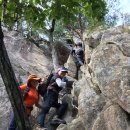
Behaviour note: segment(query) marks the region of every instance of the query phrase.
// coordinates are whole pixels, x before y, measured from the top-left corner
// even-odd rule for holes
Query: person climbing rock
[[[27,115],[29,116],[31,115],[31,111],[33,110],[34,103],[38,108],[42,109],[42,107],[39,103],[38,105],[39,96],[38,92],[36,88],[38,84],[41,80],[41,78],[37,77],[37,76],[33,74],[28,76],[27,84],[22,85],[21,84],[20,89],[23,95],[24,104],[26,108]],[[15,113],[13,111],[11,114],[11,118],[8,130],[16,130],[16,129],[18,130],[17,126],[16,121]]]
[[[59,121],[58,120],[62,123],[66,123],[62,120],[61,120],[67,108],[68,104],[66,102],[58,103],[58,97],[59,93],[62,89],[62,88],[66,87],[66,82],[62,81],[62,80],[68,72],[68,69],[64,67],[60,67],[62,68],[58,69],[58,72],[53,74],[53,76],[50,81],[49,86],[48,85],[46,96],[44,98],[44,102],[43,107],[37,118],[38,123],[41,128],[45,128],[45,124],[44,124],[46,116],[46,115],[49,111],[51,107],[53,107],[57,108],[57,110],[55,118],[52,120],[55,121],[53,120],[57,121],[55,120]]]
[[[71,54],[75,57],[76,61],[76,64],[79,69],[81,65],[82,66],[84,63],[84,51],[82,47],[82,43],[80,42],[76,43],[75,42],[74,48],[73,46],[72,53]]]

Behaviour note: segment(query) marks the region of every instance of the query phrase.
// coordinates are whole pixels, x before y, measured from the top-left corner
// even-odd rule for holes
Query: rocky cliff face
[[[5,32],[4,35],[4,41],[9,57],[14,70],[16,76],[18,80],[19,81],[25,83],[26,83],[27,79],[27,77],[29,74],[29,73],[38,75],[38,76],[42,77],[50,73],[51,69],[53,69],[51,62],[51,58],[47,56],[44,55],[43,51],[38,48],[32,43],[28,41],[22,37],[16,32]],[[5,87],[1,78],[0,79],[0,130],[6,130],[8,125],[9,120],[9,116],[11,109],[10,100],[9,102],[8,96],[6,92]]]
[[[69,102],[69,108],[68,113],[65,118],[67,122],[67,125],[60,125],[56,130],[130,130],[130,68],[130,35],[128,32],[124,32],[120,27],[107,30],[103,30],[96,32],[92,33],[90,36],[84,37],[85,49],[85,57],[86,63],[81,68],[82,76],[79,80],[74,82],[72,91],[72,95],[68,95],[65,99]],[[5,36],[5,43],[14,69],[17,77],[20,75],[25,83],[27,75],[27,72],[34,73],[41,76],[49,72],[49,71],[52,66],[50,61],[51,59],[44,55],[42,51],[30,43],[24,44],[27,42],[16,33],[7,34]],[[10,108],[10,104],[1,79],[0,80],[0,88],[1,92],[0,107],[0,124],[0,130],[3,130],[7,128],[8,118]],[[72,57],[70,56],[66,64],[69,68],[70,73],[69,75],[74,78],[76,68]],[[73,103],[78,108],[78,112],[74,108]],[[42,130],[41,128],[37,130]]]
[[[70,123],[64,126],[62,125],[58,127],[58,130],[75,130],[73,129],[80,130],[130,130],[130,73],[130,34],[127,32],[123,32],[122,28],[114,28],[104,31],[95,32],[88,37],[84,37],[85,43],[85,54],[86,64],[81,67],[82,73],[82,78],[74,83],[72,92],[74,97],[78,102],[78,113],[75,119]]]
[[[9,32],[5,31],[4,34],[4,42],[14,71],[17,79],[20,84],[26,83],[28,75],[31,74],[35,74],[39,76],[39,77],[43,77],[50,74],[54,67],[52,61],[51,53],[50,48],[49,46],[45,44],[41,44],[41,49],[36,46],[35,45],[35,44],[29,41],[20,35],[18,32],[14,31]],[[7,94],[5,88],[4,84],[1,77],[0,78],[0,130],[6,130],[8,126],[9,122],[9,119],[11,111],[12,111],[10,102]],[[57,55],[57,60],[59,61],[58,66],[62,66],[65,63],[70,52],[70,50],[64,44],[60,42],[56,42],[55,45],[55,50],[58,52],[54,55]],[[34,117],[37,113],[39,111],[35,108],[33,112]]]

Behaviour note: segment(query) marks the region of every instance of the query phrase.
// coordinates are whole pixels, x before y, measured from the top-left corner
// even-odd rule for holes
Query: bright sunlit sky
[[[127,12],[129,12],[130,14],[130,0],[120,0],[120,6],[122,9],[122,11],[126,13]]]
[[[130,15],[130,0],[120,0],[120,5],[121,13],[129,13]],[[119,19],[118,25],[121,25],[122,23],[121,19],[120,21]]]

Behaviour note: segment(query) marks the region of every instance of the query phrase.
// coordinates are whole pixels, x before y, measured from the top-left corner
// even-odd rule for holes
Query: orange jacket
[[[30,115],[31,114],[31,110],[27,108],[29,107],[33,107],[34,104],[38,102],[39,98],[39,95],[35,87],[31,86],[31,87],[25,100],[24,99],[24,103],[27,109],[27,114]],[[27,86],[25,83],[24,85],[22,85],[20,86],[20,90],[23,92],[26,90]]]

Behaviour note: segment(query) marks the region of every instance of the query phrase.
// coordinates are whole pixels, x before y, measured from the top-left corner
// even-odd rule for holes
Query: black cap
[[[77,42],[76,45],[82,47],[82,43],[81,42]]]
[[[68,69],[64,67],[60,67],[62,68],[59,68],[59,72],[60,71],[68,73]]]

